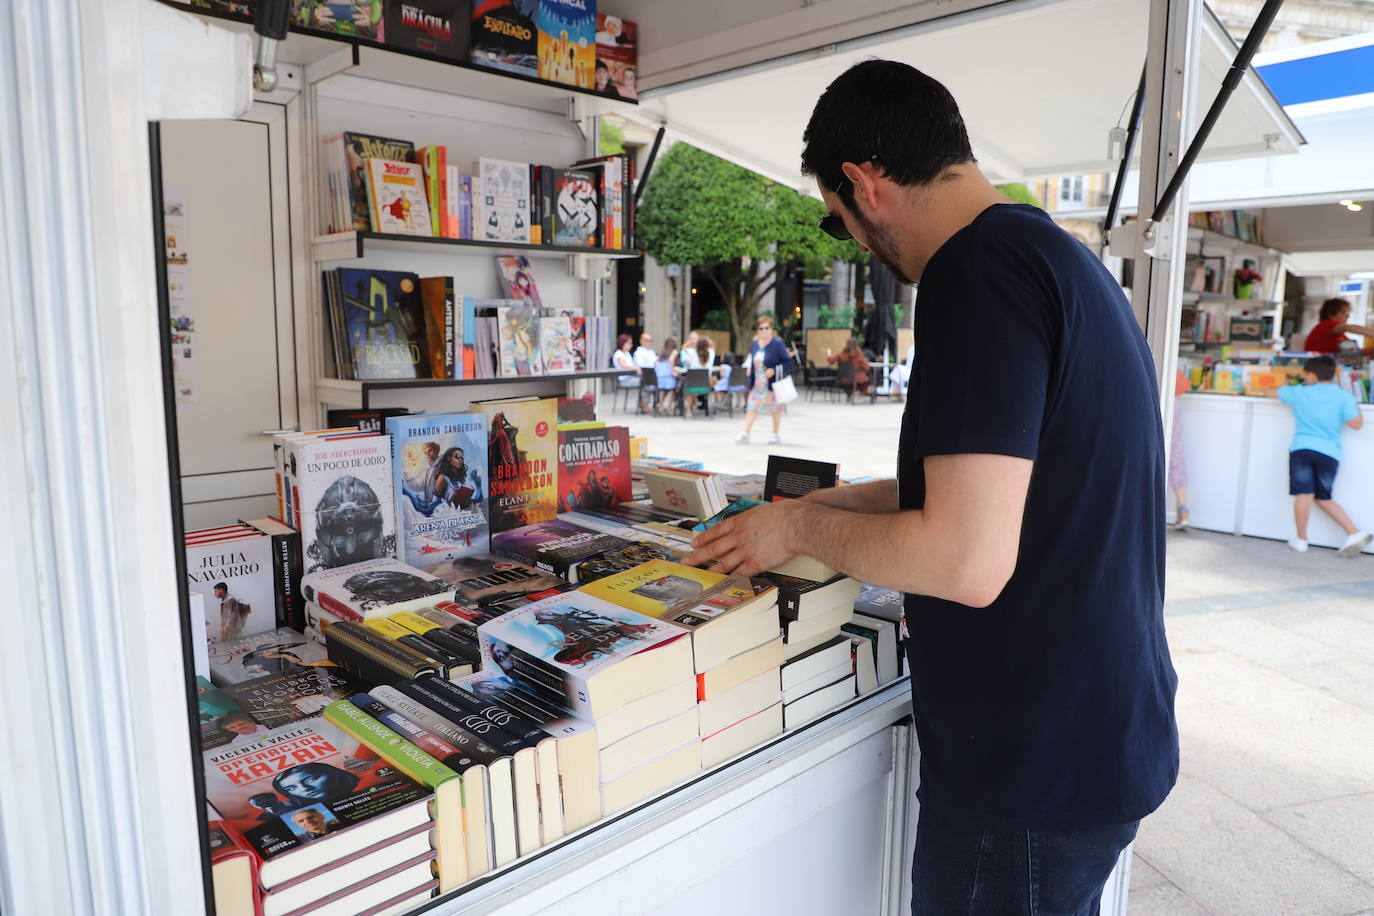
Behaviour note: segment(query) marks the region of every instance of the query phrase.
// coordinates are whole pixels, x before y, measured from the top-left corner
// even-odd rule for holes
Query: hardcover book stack
[[[905,670],[906,661],[903,641],[908,637],[903,611],[904,597],[899,591],[862,584],[859,595],[855,602],[853,619],[841,628],[853,638],[860,638],[875,651],[875,674],[879,685],[885,684],[901,676]]]
[[[718,475],[703,471],[653,466],[641,464],[635,469],[647,486],[652,503],[655,507],[676,511],[695,518],[704,519],[712,517],[724,510],[729,503]]]
[[[485,670],[519,692],[594,727],[597,750],[600,807],[602,814],[612,814],[692,775],[701,768],[701,746],[695,707],[695,682],[691,637],[681,627],[637,613],[579,591],[549,597],[506,613],[478,626]]]
[[[783,653],[777,618],[777,590],[767,585],[756,589],[749,580],[662,560],[654,560],[585,585],[578,591],[684,628],[691,634],[697,705],[696,722],[702,741],[703,766],[712,766],[781,732],[783,715],[779,669]]]

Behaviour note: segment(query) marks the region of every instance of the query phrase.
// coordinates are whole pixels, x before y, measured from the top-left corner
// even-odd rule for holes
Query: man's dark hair
[[[818,177],[827,189],[836,189],[844,179],[842,162],[862,163],[874,159],[886,177],[905,187],[930,183],[952,165],[975,161],[963,119],[951,94],[941,83],[909,65],[893,61],[869,60],[856,64],[833,81],[818,100],[803,136],[802,173]],[[838,195],[850,207],[853,202],[853,188],[847,182]]]
[[[1334,318],[1342,309],[1350,307],[1350,302],[1342,298],[1331,298],[1324,301],[1320,310],[1320,320],[1325,321]]]
[[[1324,355],[1308,359],[1304,366],[1305,371],[1312,372],[1320,381],[1325,382],[1332,380],[1335,376],[1336,366],[1335,360],[1329,356]]]
[[[228,587],[226,583],[223,582],[219,582],[214,585],[212,589],[221,589],[228,592]]]

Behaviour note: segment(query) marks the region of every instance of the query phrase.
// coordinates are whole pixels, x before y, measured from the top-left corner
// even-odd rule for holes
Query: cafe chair
[[[689,368],[682,377],[682,383],[679,396],[679,406],[684,419],[688,416],[687,404],[689,398],[695,398],[703,394],[709,396],[705,399],[706,407],[706,415],[708,419],[712,418],[712,408],[710,396],[711,390],[710,370],[703,368]]]

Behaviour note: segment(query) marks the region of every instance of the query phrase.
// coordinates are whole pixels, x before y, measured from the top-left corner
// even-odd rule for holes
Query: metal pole
[[[634,193],[633,206],[637,207],[641,196],[661,145],[666,129],[661,125],[657,131],[654,141]]]
[[[1144,230],[1145,239],[1153,238],[1154,227],[1167,213],[1182,184],[1234,91],[1242,80],[1264,36],[1270,27],[1284,0],[1267,0],[1223,81],[1219,91],[1173,175],[1156,205]]]
[[[1146,67],[1143,66],[1131,113],[1121,161],[1107,211],[1102,222],[1103,245],[1105,249],[1115,222],[1125,182],[1129,171],[1144,110],[1144,102]]]

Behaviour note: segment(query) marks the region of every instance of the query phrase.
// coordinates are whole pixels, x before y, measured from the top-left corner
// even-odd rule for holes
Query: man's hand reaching
[[[696,536],[693,551],[682,561],[688,565],[705,566],[717,572],[750,576],[777,566],[799,553],[798,528],[807,508],[796,501],[783,501],[749,509]]]

